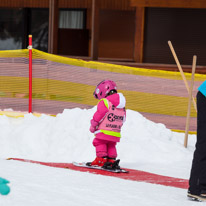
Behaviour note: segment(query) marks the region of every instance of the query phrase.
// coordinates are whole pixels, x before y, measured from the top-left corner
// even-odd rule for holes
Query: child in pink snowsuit
[[[126,102],[125,98],[122,93],[117,93],[117,90],[115,82],[108,80],[104,80],[98,84],[94,92],[94,97],[100,100],[97,106],[97,111],[95,112],[91,121],[90,132],[94,133],[95,137],[93,141],[93,145],[95,146],[96,150],[96,157],[94,161],[88,164],[91,164],[89,165],[104,166],[106,162],[107,164],[114,163],[117,156],[116,143],[120,141],[121,135],[121,128],[126,119],[126,115],[125,106]]]

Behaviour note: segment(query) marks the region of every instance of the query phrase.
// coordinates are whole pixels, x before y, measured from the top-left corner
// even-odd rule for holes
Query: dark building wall
[[[206,9],[195,9],[173,8],[147,8],[146,11],[145,27],[144,50],[143,61],[146,63],[161,63],[170,64],[174,63],[174,59],[168,46],[168,40],[171,40],[182,65],[183,64],[191,65],[193,55],[198,55],[198,65],[206,65],[206,29],[205,25],[206,19]]]
[[[198,65],[206,65],[205,51],[206,43],[205,37],[206,31],[204,24],[206,20],[206,4],[201,0],[190,0],[189,2],[181,0],[98,0],[100,12],[99,30],[98,57],[103,58],[135,61],[139,63],[175,64],[173,57],[166,41],[171,40],[178,56],[181,64],[191,65],[193,55],[197,55],[198,59]],[[91,56],[92,0],[58,0],[58,5],[59,9],[84,9],[86,13],[85,18],[85,27],[80,31],[76,31],[65,29],[59,30],[58,50],[61,55]],[[22,32],[16,40],[22,39],[21,48],[27,48],[27,43],[28,34],[34,33],[33,40],[36,44],[41,46],[35,48],[45,51],[47,50],[48,32],[47,30],[41,38],[37,35],[41,33],[41,27],[35,23],[34,19],[32,24],[32,10],[45,9],[49,14],[49,4],[50,0],[0,0],[0,10],[13,9],[22,10],[23,26]],[[75,47],[75,42],[80,40],[84,43],[79,44]],[[44,26],[45,30],[49,27],[48,22]],[[3,27],[1,27],[0,36],[3,31]],[[0,16],[0,22],[2,22],[3,17]],[[12,47],[9,49],[16,49]]]
[[[48,8],[49,6],[49,0],[1,0],[0,3],[0,7],[5,7],[10,8],[18,7],[25,8],[23,7],[40,8]],[[130,1],[128,0],[99,0],[101,9],[107,9],[126,10],[134,10],[134,8],[130,6]],[[59,9],[60,8],[91,8],[92,2],[92,0],[58,0]]]
[[[100,57],[113,58],[126,58],[133,59],[135,18],[135,8],[130,7],[128,0],[99,0],[99,7],[101,10],[101,16],[100,29],[101,31],[99,40],[99,47]],[[89,56],[91,48],[91,20],[92,16],[91,12],[92,0],[59,0],[58,5],[59,9],[85,9],[86,16],[85,17],[85,26],[82,30],[66,29],[58,29],[59,36],[58,39],[58,49],[57,47],[58,54],[77,56]],[[42,13],[41,9],[47,9],[48,16],[49,0],[14,0],[10,1],[6,0],[2,0],[0,3],[0,8],[7,10],[15,10],[22,9],[22,21],[25,26],[25,28],[21,30],[22,32],[21,38],[27,38],[28,34],[32,34],[35,42],[34,48],[35,48],[45,51],[49,48],[44,46],[49,42],[42,43],[37,36],[38,25],[36,23],[31,12],[34,9]],[[23,48],[27,45],[27,40],[21,40],[25,43],[21,43],[18,49]],[[48,30],[47,32],[47,38],[41,38],[41,40],[48,41]],[[15,49],[13,48],[8,48],[9,49]]]
[[[100,26],[99,47],[99,57],[107,58],[126,59],[133,59],[134,44],[135,22],[135,12],[133,11],[129,11],[107,10],[102,10],[100,13]]]

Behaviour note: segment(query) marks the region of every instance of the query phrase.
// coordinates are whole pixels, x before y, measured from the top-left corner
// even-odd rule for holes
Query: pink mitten
[[[97,130],[98,126],[98,122],[96,122],[96,121],[92,119],[91,121],[90,132],[93,133]]]

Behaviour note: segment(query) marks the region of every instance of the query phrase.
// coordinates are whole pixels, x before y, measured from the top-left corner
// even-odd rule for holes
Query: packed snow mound
[[[22,118],[13,118],[5,116],[0,116],[0,158],[16,157],[19,158],[31,159],[39,161],[65,162],[80,161],[92,161],[95,157],[95,149],[92,144],[94,136],[89,130],[91,118],[96,110],[96,106],[91,109],[82,109],[78,108],[70,109],[66,109],[55,117],[43,114],[40,118],[28,113]],[[138,112],[127,109],[127,118],[122,130],[122,135],[121,140],[117,147],[118,156],[121,160],[121,166],[137,169],[156,172],[163,175],[168,173],[168,167],[171,168],[169,173],[173,176],[188,178],[192,156],[196,139],[196,135],[189,135],[188,149],[183,147],[184,138],[184,134],[173,132],[160,123],[155,123],[147,119]]]

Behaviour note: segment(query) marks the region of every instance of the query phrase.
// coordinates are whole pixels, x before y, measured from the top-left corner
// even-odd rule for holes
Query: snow
[[[22,158],[48,162],[55,162],[90,161],[95,158],[95,150],[92,144],[93,136],[89,131],[90,121],[97,107],[90,109],[82,109],[78,108],[70,109],[65,109],[63,113],[59,114],[55,117],[43,114],[40,118],[31,114],[25,114],[24,118],[12,118],[4,115],[0,117],[0,177],[4,178],[10,181],[11,192],[6,196],[0,196],[0,206],[64,206],[68,205],[75,206],[94,206],[98,205],[105,206],[115,205],[122,206],[134,206],[138,205],[143,206],[168,205],[166,206],[179,205],[184,206],[197,205],[202,205],[205,203],[197,203],[188,200],[186,196],[188,190],[171,187],[120,179],[118,178],[98,175],[34,164],[5,159],[11,157]],[[121,166],[128,168],[141,170],[163,175],[187,179],[189,178],[192,159],[196,139],[196,135],[189,135],[188,147],[184,148],[183,144],[184,140],[184,133],[176,133],[166,128],[163,124],[150,121],[137,112],[131,110],[127,110],[127,120],[123,127],[121,142],[117,145],[118,156],[121,160]]]

